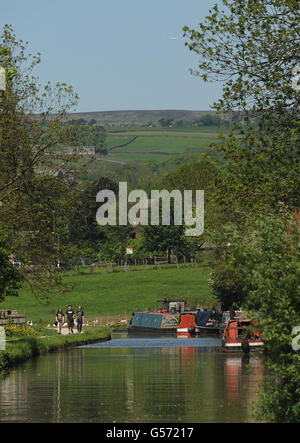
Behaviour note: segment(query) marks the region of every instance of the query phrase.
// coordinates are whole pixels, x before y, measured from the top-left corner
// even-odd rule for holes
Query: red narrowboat
[[[258,349],[262,348],[263,344],[263,338],[261,333],[255,330],[254,326],[254,322],[247,318],[236,318],[228,321],[227,325],[225,327],[223,336],[222,340],[222,344],[225,349],[232,350],[242,350],[246,353],[250,352],[250,350]]]

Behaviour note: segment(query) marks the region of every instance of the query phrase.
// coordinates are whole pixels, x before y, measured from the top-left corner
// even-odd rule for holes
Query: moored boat
[[[224,329],[222,340],[222,345],[225,349],[233,351],[244,351],[246,354],[255,349],[259,349],[263,347],[263,338],[261,333],[255,330],[255,326],[253,321],[248,318],[242,317],[244,318],[239,318],[229,319]]]
[[[192,335],[205,334],[219,334],[219,323],[218,314],[213,311],[209,310],[205,310],[197,309],[196,311],[188,312],[183,312],[179,317],[178,321],[177,334],[188,334]]]
[[[185,301],[174,301],[165,299],[163,302],[159,302],[158,310],[154,311],[137,311],[132,314],[132,317],[127,327],[128,332],[148,332],[171,333],[176,333],[178,322],[179,317],[180,313],[184,310],[185,305]]]
[[[165,299],[160,305],[156,311],[137,311],[132,314],[132,317],[127,327],[128,332],[148,332],[171,333],[176,333],[183,336],[186,335],[188,336],[203,333],[219,333],[218,316],[215,312],[198,308],[199,309],[193,310],[186,307],[186,301],[177,301]]]

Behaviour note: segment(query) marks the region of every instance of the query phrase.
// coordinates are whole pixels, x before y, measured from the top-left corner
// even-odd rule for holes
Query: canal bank
[[[29,359],[37,356],[52,352],[62,351],[76,346],[89,344],[106,341],[111,339],[111,332],[109,328],[91,327],[90,328],[86,328],[83,334],[57,335],[47,335],[50,331],[45,330],[45,335],[37,336],[26,336],[8,339],[5,344],[5,350],[0,351],[0,374]]]

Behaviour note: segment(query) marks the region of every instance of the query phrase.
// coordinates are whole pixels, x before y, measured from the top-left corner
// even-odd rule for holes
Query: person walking
[[[67,322],[67,326],[69,331],[69,335],[71,333],[73,333],[74,323],[74,317],[75,313],[72,307],[72,305],[69,305],[67,311],[66,310]]]
[[[82,310],[82,306],[79,306],[76,315],[77,325],[77,329],[78,333],[81,333],[82,331],[82,327],[84,319],[84,311]]]
[[[56,323],[58,334],[61,334],[62,326],[62,325],[64,321],[64,314],[62,310],[62,308],[59,308],[56,314]]]

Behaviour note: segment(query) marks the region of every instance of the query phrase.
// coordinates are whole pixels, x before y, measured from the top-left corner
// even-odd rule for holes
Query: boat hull
[[[196,334],[203,334],[210,335],[208,334],[218,335],[220,334],[220,330],[219,327],[201,326],[200,327],[198,326],[195,331]]]
[[[135,326],[131,326],[127,328],[128,333],[133,334],[140,333],[144,333],[163,334],[176,334],[177,330],[177,328],[155,328],[151,327]]]
[[[197,314],[198,313],[189,311],[180,313],[178,312],[170,313],[172,312],[146,312],[140,311],[134,313],[127,327],[128,332],[153,332],[170,334],[175,333],[184,335],[188,334],[193,335],[198,335],[202,334],[209,335],[214,335],[219,334],[219,327],[215,326],[200,326],[196,324]]]
[[[229,342],[222,340],[222,345],[225,350],[234,351],[241,351],[245,352],[245,347],[243,346],[241,341],[231,342]],[[249,347],[248,349],[250,353],[251,350],[251,352],[257,350],[262,349],[264,344],[262,341],[254,342],[248,341]]]

